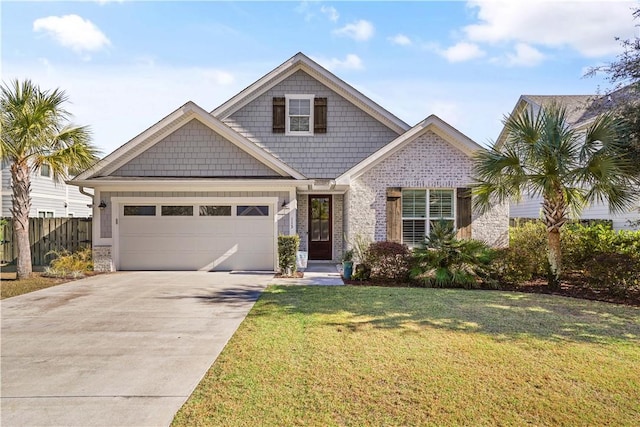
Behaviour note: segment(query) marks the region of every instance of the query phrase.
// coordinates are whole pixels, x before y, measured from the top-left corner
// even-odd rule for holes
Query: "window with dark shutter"
[[[274,133],[285,133],[286,127],[285,114],[286,116],[285,110],[286,108],[285,97],[274,97],[273,99],[272,110],[273,114],[272,131]]]
[[[323,134],[327,133],[327,98],[314,98],[314,133],[319,134]]]

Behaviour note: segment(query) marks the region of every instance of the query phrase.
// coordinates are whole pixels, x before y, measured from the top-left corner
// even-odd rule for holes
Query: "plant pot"
[[[351,279],[353,272],[353,261],[343,261],[342,265],[343,267],[343,275],[344,279],[348,280],[352,280]]]

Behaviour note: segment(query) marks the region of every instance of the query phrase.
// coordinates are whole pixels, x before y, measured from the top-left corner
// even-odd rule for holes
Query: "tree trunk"
[[[14,230],[18,252],[17,263],[17,279],[23,279],[28,278],[32,273],[31,252],[29,238],[29,212],[31,207],[30,188],[30,179],[29,168],[26,162],[16,162],[11,165],[13,196],[12,205],[12,209]]]
[[[562,259],[560,238],[560,234],[559,230],[553,230],[548,233],[548,257],[550,269],[549,273],[548,282],[549,287],[554,290],[559,290],[560,286],[560,276],[562,272]]]
[[[548,276],[548,284],[551,289],[558,290],[560,286],[560,278],[562,271],[562,260],[560,236],[560,230],[566,221],[566,206],[562,191],[558,190],[553,200],[545,197],[543,203],[543,213],[548,235],[548,258],[550,270]]]

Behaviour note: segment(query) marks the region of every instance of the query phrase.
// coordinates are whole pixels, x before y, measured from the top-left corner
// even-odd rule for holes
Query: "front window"
[[[454,190],[450,189],[413,189],[413,190],[402,190],[402,223],[403,243],[410,247],[417,247],[423,242],[426,235],[428,235],[432,226],[439,221],[444,221],[449,224],[451,228],[455,228],[454,203]]]
[[[41,218],[53,218],[54,216],[54,212],[52,211],[38,211],[38,217]]]
[[[286,133],[294,135],[309,135],[313,134],[313,95],[286,95]]]
[[[49,165],[47,164],[42,164],[40,167],[40,175],[43,177],[51,177],[51,170]]]

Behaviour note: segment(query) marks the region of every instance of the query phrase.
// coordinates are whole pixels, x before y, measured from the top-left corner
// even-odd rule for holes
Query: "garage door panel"
[[[273,270],[275,257],[275,226],[273,217],[162,217],[126,216],[121,218],[119,226],[119,270],[239,270],[243,269],[262,270]]]

